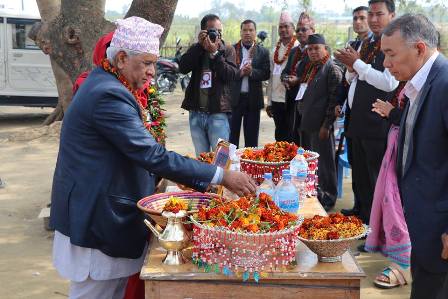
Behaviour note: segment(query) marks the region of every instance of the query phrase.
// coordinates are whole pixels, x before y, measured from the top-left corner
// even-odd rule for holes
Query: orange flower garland
[[[299,46],[296,51],[293,60],[293,62],[291,66],[290,73],[291,76],[295,76],[296,74],[296,69],[298,62],[302,59],[303,55],[303,53]]]
[[[279,60],[279,52],[278,54],[281,45],[281,41],[279,40],[277,43],[276,48],[274,53],[274,57],[273,59],[275,64],[281,65],[288,57],[291,50],[294,45],[296,39],[294,36],[288,44],[287,49],[283,56],[281,60]]]
[[[158,143],[165,144],[166,135],[165,130],[166,125],[163,110],[160,106],[164,103],[160,96],[154,87],[149,86],[143,91],[143,95],[139,91],[132,88],[127,80],[123,75],[119,73],[118,69],[111,65],[108,59],[103,59],[101,62],[101,66],[105,71],[114,75],[133,95],[139,107],[140,116],[144,126],[150,133]]]

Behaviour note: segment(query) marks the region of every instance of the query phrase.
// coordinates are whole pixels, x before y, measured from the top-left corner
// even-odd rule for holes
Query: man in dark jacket
[[[237,80],[233,82],[232,89],[232,115],[230,141],[238,147],[239,143],[241,124],[244,118],[243,126],[245,143],[245,147],[258,147],[258,142],[260,119],[260,110],[264,108],[264,103],[262,81],[269,79],[270,73],[269,51],[265,48],[255,43],[256,35],[256,23],[251,20],[245,20],[240,24],[241,36],[241,40],[235,45],[237,66],[239,68]]]
[[[221,37],[222,29],[222,25],[218,16],[210,14],[203,17],[201,21],[201,30],[198,37],[199,42],[191,46],[188,50],[181,58],[179,64],[180,73],[187,73],[192,72],[192,76],[185,93],[185,98],[182,104],[182,108],[189,111],[189,116],[190,130],[196,153],[197,156],[202,152],[208,152],[214,149],[219,138],[228,140],[230,133],[230,125],[228,120],[231,113],[231,97],[230,90],[231,82],[236,79],[238,70],[235,64],[235,52],[234,48],[230,46],[226,46]]]
[[[405,108],[401,119],[397,158],[397,177],[405,216],[412,244],[411,263],[412,284],[411,299],[433,298],[437,299],[448,298],[448,103],[446,95],[448,94],[448,60],[437,51],[437,31],[433,24],[424,15],[405,15],[389,23],[383,34],[381,48],[385,55],[384,64],[398,80],[407,82],[404,88],[404,94],[409,100]]]
[[[61,276],[71,281],[69,298],[122,298],[128,277],[141,269],[147,244],[148,232],[143,223],[144,215],[135,205],[138,200],[154,192],[154,176],[158,175],[203,191],[211,184],[221,184],[241,194],[255,191],[255,183],[244,174],[226,171],[221,168],[199,162],[168,151],[153,138],[147,127],[146,115],[142,112],[134,93],[154,76],[154,66],[158,56],[159,40],[164,28],[137,17],[119,20],[107,54],[107,60],[103,60],[100,66],[91,72],[76,94],[65,116],[61,131],[60,146],[53,181],[50,224],[55,230],[53,249],[53,262]]]
[[[335,119],[334,110],[336,103],[336,95],[337,89],[342,79],[342,73],[340,69],[332,60],[326,47],[324,36],[317,34],[309,35],[307,49],[309,60],[302,60],[297,69],[297,79],[291,83],[299,88],[295,100],[300,121],[294,129],[298,131],[301,141],[301,145],[305,148],[319,153],[319,162],[318,175],[319,179],[318,198],[323,206],[327,211],[333,207],[336,201],[337,193],[336,166],[334,158],[335,152],[333,128],[333,123]]]

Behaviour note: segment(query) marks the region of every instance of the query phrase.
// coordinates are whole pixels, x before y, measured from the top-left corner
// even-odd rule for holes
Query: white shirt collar
[[[407,82],[404,88],[405,95],[410,99],[411,103],[415,100],[419,92],[420,92],[427,80],[427,78],[432,67],[440,52],[436,51],[426,62],[420,69],[413,77],[412,79]]]

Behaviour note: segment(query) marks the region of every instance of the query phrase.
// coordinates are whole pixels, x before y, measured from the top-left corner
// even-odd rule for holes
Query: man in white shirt
[[[397,158],[397,175],[404,212],[412,246],[411,260],[412,286],[411,299],[430,298],[440,299],[448,297],[448,103],[447,99],[448,89],[448,61],[437,49],[438,36],[434,25],[424,16],[407,14],[393,21],[384,31],[381,48],[385,54],[384,66],[400,81],[407,81],[404,90],[409,100],[401,119]]]
[[[364,40],[359,52],[350,47],[335,52],[335,57],[347,66],[346,78],[350,85],[348,97],[348,104],[351,110],[350,121],[346,134],[352,139],[352,169],[357,191],[356,193],[359,199],[360,216],[364,223],[369,223],[371,209],[376,181],[386,147],[387,135],[389,127],[389,123],[377,114],[371,111],[372,105],[377,99],[388,100],[393,97],[393,92],[399,83],[383,65],[384,55],[381,51],[380,46],[381,35],[383,30],[395,16],[395,6],[393,0],[369,0],[368,23],[373,35],[369,40]],[[363,250],[363,245],[358,249]]]
[[[288,124],[286,103],[285,99],[286,93],[285,87],[281,80],[281,74],[287,64],[289,55],[292,49],[298,46],[299,42],[296,38],[294,32],[294,25],[292,19],[287,11],[282,11],[280,18],[278,30],[279,37],[280,37],[270,61],[271,67],[271,75],[267,92],[268,102],[266,109],[268,116],[274,118],[275,128],[275,137],[276,141],[288,140],[288,137],[287,133],[289,129]]]

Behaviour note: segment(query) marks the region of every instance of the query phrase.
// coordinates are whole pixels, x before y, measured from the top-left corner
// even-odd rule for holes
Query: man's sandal
[[[391,265],[387,267],[383,270],[379,276],[377,276],[373,283],[377,287],[383,289],[389,289],[397,287],[407,285],[410,281],[410,271],[401,269],[401,267],[395,264],[391,264]]]

